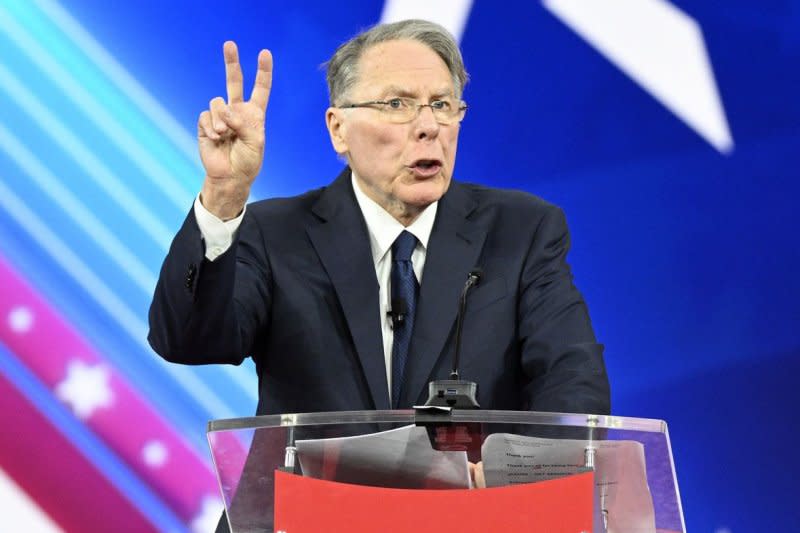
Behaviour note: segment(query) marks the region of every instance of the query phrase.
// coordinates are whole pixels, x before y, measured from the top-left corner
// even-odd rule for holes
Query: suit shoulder
[[[498,210],[513,213],[518,212],[530,214],[534,212],[544,214],[561,211],[560,207],[534,194],[522,190],[496,188],[470,183],[465,183],[460,185],[465,188],[476,202],[478,210]]]

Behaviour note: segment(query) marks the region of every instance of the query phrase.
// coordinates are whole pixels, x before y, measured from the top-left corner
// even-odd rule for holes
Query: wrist
[[[243,211],[249,192],[239,191],[230,191],[220,190],[220,187],[210,187],[205,183],[200,193],[199,198],[202,205],[208,212],[224,222],[231,220],[239,216]]]

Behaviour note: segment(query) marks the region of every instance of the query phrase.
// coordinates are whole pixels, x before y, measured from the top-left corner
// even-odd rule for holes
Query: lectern
[[[685,527],[666,422],[660,420],[579,414],[478,410],[394,410],[291,414],[210,421],[208,438],[231,533],[384,532],[506,532],[685,533]]]

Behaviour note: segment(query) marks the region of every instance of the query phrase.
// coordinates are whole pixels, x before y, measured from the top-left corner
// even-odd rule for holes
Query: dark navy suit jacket
[[[164,263],[150,312],[150,344],[166,360],[188,364],[239,363],[247,356],[253,356],[259,377],[259,414],[390,408],[379,312],[379,292],[366,225],[353,193],[349,168],[329,186],[294,198],[262,200],[249,206],[233,246],[213,262],[204,259],[204,245],[194,216],[191,212],[176,237]],[[406,407],[426,401],[428,381],[448,376],[452,362],[457,301],[470,269],[482,267],[483,278],[470,294],[465,317],[460,376],[478,383],[478,401],[484,409],[609,413],[609,387],[600,345],[596,342],[584,300],[573,284],[566,258],[570,240],[562,210],[529,194],[453,182],[440,202],[428,247],[400,406]]]

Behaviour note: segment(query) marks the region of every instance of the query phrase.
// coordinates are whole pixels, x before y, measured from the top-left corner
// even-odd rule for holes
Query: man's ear
[[[346,124],[345,123],[344,110],[337,108],[329,107],[326,112],[325,118],[330,137],[334,150],[340,155],[344,155],[349,150],[345,139]]]

